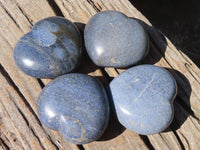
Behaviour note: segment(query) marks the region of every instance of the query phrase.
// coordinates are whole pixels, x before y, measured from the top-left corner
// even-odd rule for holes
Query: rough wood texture
[[[139,149],[156,149],[160,150],[177,149],[200,149],[200,126],[199,122],[200,114],[200,76],[200,70],[185,54],[175,48],[171,42],[163,35],[151,26],[150,22],[136,9],[126,0],[74,0],[19,0],[0,0],[0,61],[1,65],[0,70],[0,135],[0,149],[71,149],[102,150],[107,149],[111,150],[118,149],[122,150]],[[46,17],[58,15],[64,16],[72,21],[79,23],[87,23],[91,16],[99,11],[108,10],[108,9],[121,11],[130,17],[134,17],[142,20],[145,27],[149,34],[150,40],[150,51],[148,57],[141,63],[148,63],[168,68],[175,78],[178,84],[178,95],[174,103],[175,109],[175,117],[173,122],[169,129],[159,134],[148,136],[141,136],[134,133],[121,127],[116,120],[114,115],[111,120],[108,129],[103,137],[100,141],[95,142],[81,146],[77,146],[66,141],[56,131],[51,131],[42,126],[37,117],[36,102],[38,96],[44,84],[46,84],[51,80],[43,79],[42,81],[29,77],[18,70],[14,63],[13,56],[13,49],[17,41],[25,33],[29,31],[34,23]],[[103,82],[104,86],[108,85],[109,81],[125,70],[121,69],[107,68],[98,68],[88,60],[86,55],[82,64],[76,71],[89,74],[96,77]],[[79,27],[83,29],[83,25],[78,24]]]

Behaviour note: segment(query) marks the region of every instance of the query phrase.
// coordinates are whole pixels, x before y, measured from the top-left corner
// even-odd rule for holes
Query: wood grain
[[[1,72],[0,77],[0,138],[0,149],[4,149],[8,148],[15,149],[84,149],[93,150],[107,149],[111,150],[118,149],[122,150],[139,149],[156,149],[160,150],[175,149],[200,149],[200,126],[199,122],[200,114],[200,76],[200,70],[185,54],[175,48],[168,38],[152,27],[150,22],[127,0],[79,0],[48,0],[12,0],[8,1],[4,0],[0,0],[0,62],[2,66],[0,68]],[[42,126],[37,116],[36,104],[37,98],[44,84],[45,85],[51,80],[43,78],[41,83],[37,79],[27,76],[18,70],[14,63],[13,56],[13,49],[16,43],[23,34],[29,31],[34,23],[46,17],[58,15],[64,16],[70,20],[79,23],[85,23],[96,13],[105,10],[116,10],[125,13],[127,16],[136,18],[141,20],[149,34],[150,40],[150,53],[142,63],[148,63],[168,68],[175,78],[178,84],[178,95],[174,103],[175,109],[175,118],[172,124],[167,131],[158,134],[147,136],[140,136],[128,130],[123,131],[113,137],[106,140],[98,141],[88,144],[79,147],[66,141],[55,131],[49,130]],[[124,71],[124,69],[104,68],[99,68],[88,60],[87,56],[85,56],[81,66],[76,71],[94,76],[100,80],[106,87],[112,78]],[[115,130],[111,128],[108,135],[114,135]],[[113,128],[117,126],[116,121],[112,121]]]
[[[30,30],[32,24],[46,17],[53,16],[55,15],[52,9],[46,1],[39,1],[41,0],[31,1],[27,0],[23,1],[19,0],[19,1],[10,0],[12,1],[0,0],[0,11],[1,15],[0,20],[0,50],[1,48],[0,55],[0,60],[1,64],[6,71],[9,75],[19,91],[20,94],[24,96],[24,99],[29,105],[25,107],[30,107],[34,113],[33,114],[38,120],[37,115],[36,104],[38,95],[41,91],[41,87],[37,79],[28,76],[18,70],[14,62],[13,57],[13,49],[16,43],[22,35]],[[53,146],[47,149],[59,149],[57,148],[66,149],[78,149],[77,146],[68,142],[58,133],[54,131],[46,130],[48,129],[44,128],[43,129],[44,134],[38,137],[39,139],[43,139],[45,136],[48,137],[46,141],[42,140],[47,146],[52,146],[48,143],[52,143]],[[38,133],[37,137],[41,131],[37,129],[31,130]],[[31,120],[28,120],[29,124],[33,123],[33,127],[35,123]],[[32,149],[37,149],[36,147]]]
[[[110,1],[102,1],[98,0],[94,1],[90,1],[90,4],[94,10],[89,9],[90,8],[86,2],[87,1],[81,1],[80,4],[74,1],[55,0],[66,18],[72,18],[74,22],[80,21],[86,23],[91,16],[87,14],[93,14],[95,10],[97,11],[101,10],[101,11],[109,9],[110,10],[117,10],[122,12],[126,14],[127,16],[137,18],[141,20],[145,23],[145,27],[149,34],[151,42],[151,47],[150,49],[151,53],[145,63],[152,63],[156,65],[173,69],[173,73],[178,83],[179,87],[179,91],[178,96],[181,97],[179,101],[182,101],[179,103],[185,103],[186,110],[191,111],[198,121],[199,117],[199,102],[200,96],[196,97],[198,92],[198,88],[199,81],[198,74],[200,74],[199,69],[194,65],[196,64],[190,62],[189,58],[176,49],[170,41],[163,35],[157,31],[153,28],[148,20],[127,1],[118,1],[114,0]],[[177,138],[181,131],[184,131],[188,128],[184,128],[182,125],[179,130],[148,136],[151,143],[156,149],[181,149],[184,147],[188,147],[184,143],[179,137]],[[112,77],[116,77],[118,72],[119,73],[125,70],[117,70],[110,68],[106,68],[105,71]],[[195,144],[199,146],[198,141],[200,136],[197,131],[197,138],[192,140]],[[100,143],[95,143],[93,146],[91,143],[91,147],[99,145],[99,148],[105,145]],[[183,118],[183,114],[176,114],[175,120],[179,118]],[[82,13],[82,9],[78,6],[85,6],[84,13]],[[184,125],[191,121],[186,120],[184,123]],[[184,135],[186,139],[191,137]],[[111,145],[115,145],[115,141],[113,141]],[[188,68],[185,67],[186,64],[191,64],[193,65],[187,65]],[[81,14],[81,18],[77,18],[76,16],[80,16]],[[182,110],[178,113],[184,113]],[[94,8],[96,7],[100,9],[98,10]],[[85,17],[86,14],[89,17]],[[180,104],[177,104],[177,108]],[[86,147],[88,148],[89,143]],[[193,71],[188,71],[190,69]],[[160,60],[156,59],[160,58]]]

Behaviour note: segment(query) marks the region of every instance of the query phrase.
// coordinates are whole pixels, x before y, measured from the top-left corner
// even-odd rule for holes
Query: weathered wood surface
[[[176,49],[170,41],[163,35],[154,29],[146,18],[126,0],[47,0],[0,0],[0,73],[0,149],[61,149],[66,149],[107,150],[111,150],[118,149],[122,150],[139,149],[152,149],[165,150],[191,149],[196,150],[200,149],[200,124],[199,120],[200,116],[200,69],[185,55],[181,51]],[[175,118],[169,129],[164,132],[155,135],[145,136],[141,136],[123,128],[117,122],[113,115],[111,122],[105,134],[101,140],[80,146],[72,144],[63,139],[57,132],[45,128],[40,122],[37,116],[36,105],[37,98],[43,86],[51,80],[46,79],[40,80],[27,76],[17,69],[14,63],[13,56],[13,49],[16,43],[23,34],[29,31],[34,23],[46,17],[58,15],[64,16],[74,22],[86,24],[90,17],[99,11],[108,10],[108,9],[121,11],[130,17],[138,18],[144,22],[150,38],[150,51],[148,57],[141,63],[148,63],[168,68],[175,78],[178,84],[178,95],[174,103],[175,109]],[[105,68],[99,68],[93,65],[90,61],[86,60],[86,55],[83,63],[76,71],[89,74],[96,77],[102,81],[106,87],[111,79],[124,71],[123,69]],[[80,29],[83,26],[79,24]]]

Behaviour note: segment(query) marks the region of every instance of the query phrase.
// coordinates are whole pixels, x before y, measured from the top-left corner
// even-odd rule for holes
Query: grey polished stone
[[[25,73],[31,76],[38,78],[52,78],[69,72],[76,68],[79,65],[82,52],[82,44],[81,37],[79,31],[75,25],[67,19],[60,17],[51,17],[42,20],[38,22],[34,25],[32,30],[21,38],[16,45],[14,51],[14,57],[16,65]]]
[[[166,70],[162,68],[156,66],[150,65],[141,65],[139,66],[133,67],[127,70],[121,74],[112,81],[109,86],[111,97],[113,101],[116,111],[119,122],[127,128],[134,132],[144,135],[146,135],[158,133],[166,129],[170,124],[174,116],[173,101],[175,97],[177,92],[177,88],[176,83],[174,79],[170,73]]]
[[[148,38],[147,34],[145,30],[142,26],[137,20],[130,18],[119,12],[115,11],[105,11],[98,13],[92,17],[86,25],[84,33],[84,37],[86,49],[90,57],[96,65],[106,67],[111,67],[122,68],[130,66],[137,63],[147,54],[148,50]]]
[[[40,95],[38,101],[37,106],[39,117],[43,124],[52,129],[57,130],[69,141],[76,144],[82,144],[91,142],[98,139],[103,133],[108,123],[110,111],[107,95],[103,87],[97,80],[90,76],[82,74],[73,73],[65,75],[56,78],[49,83],[43,90]]]

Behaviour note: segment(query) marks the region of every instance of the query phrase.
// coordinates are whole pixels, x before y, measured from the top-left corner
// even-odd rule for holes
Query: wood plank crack
[[[94,8],[96,12],[100,12],[102,10],[101,6],[97,3],[97,7],[95,4],[93,1],[94,0],[87,0],[88,3]]]
[[[31,25],[32,27],[33,25],[33,20],[27,15],[23,9],[24,8],[21,8],[18,4],[17,2],[16,4],[17,6],[21,12],[25,17],[27,20]]]
[[[0,106],[2,110],[3,111],[6,118],[9,118],[9,122],[10,124],[13,128],[16,134],[16,135],[13,134],[15,139],[15,137],[18,137],[19,138],[20,144],[22,144],[23,147],[29,149],[31,149],[31,147],[29,143],[24,136],[20,133],[15,125],[16,124],[12,121],[11,117],[12,118],[6,108],[3,104],[1,100],[0,102]],[[14,142],[12,135],[10,139],[4,131],[4,135],[6,135],[8,140],[9,140],[10,143],[14,143],[10,140],[13,140]],[[13,144],[12,147],[13,149]]]
[[[182,150],[185,150],[185,148],[180,138],[176,132],[177,131],[173,131],[173,132],[177,139],[180,145]]]
[[[139,135],[140,137],[148,147],[150,150],[155,150],[155,148],[151,143],[148,137],[148,136],[143,135]]]
[[[9,12],[4,6],[0,0],[0,5],[4,10],[6,13],[12,20],[22,32],[23,32],[23,31],[20,26]]]
[[[0,149],[2,147],[3,150],[9,150],[10,148],[1,137],[1,131],[0,133],[0,147],[1,145]]]
[[[61,16],[64,17],[64,16],[61,10],[57,4],[54,0],[47,0],[48,4],[50,5],[54,12],[57,16]]]
[[[40,121],[35,113],[32,109],[31,107],[23,95],[19,90],[18,87],[17,87],[9,76],[8,74],[2,66],[0,64],[0,72],[5,78],[8,82],[15,90],[21,98],[27,107],[25,108],[29,109],[29,113],[30,111],[34,117],[39,125],[42,129],[44,133],[48,135],[44,129]],[[34,126],[30,124],[30,119],[27,117],[25,112],[21,112],[24,110],[21,110],[14,100],[13,101],[14,98],[11,94],[7,89],[4,90],[6,90],[8,95],[12,101],[14,105],[20,114],[23,118],[27,126],[28,127],[29,127],[33,134],[37,138],[39,143],[40,143],[42,148],[45,149],[45,147],[42,142],[41,139],[42,138],[39,138],[33,127]],[[57,150],[58,148],[55,143],[51,140],[50,140],[52,144],[56,147]]]
[[[18,94],[23,100],[24,102],[27,106],[28,109],[30,109],[28,110],[32,112],[34,116],[37,120],[41,127],[42,125],[38,117],[37,116],[37,115],[32,108],[24,96],[20,91],[19,89],[15,84],[9,75],[0,63],[0,73],[4,76],[7,81],[15,90]],[[8,93],[10,94],[9,91]]]

